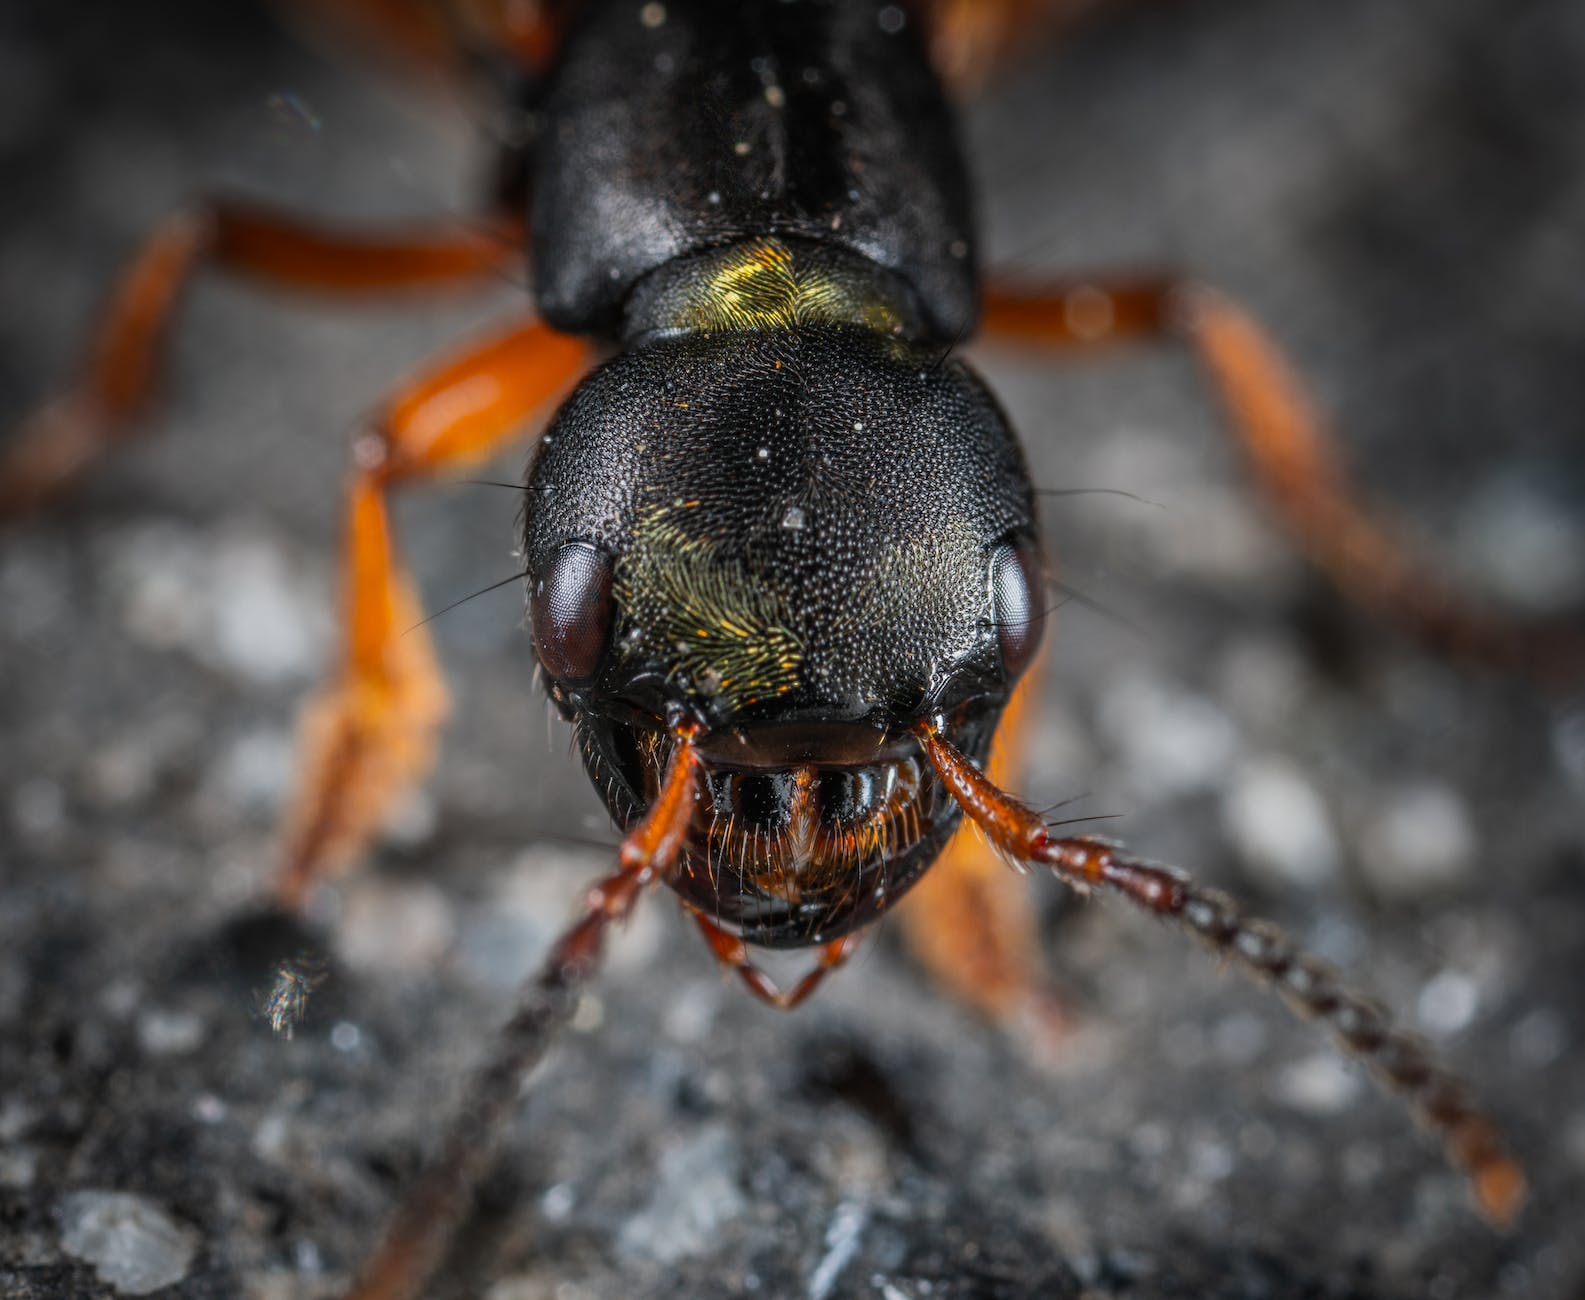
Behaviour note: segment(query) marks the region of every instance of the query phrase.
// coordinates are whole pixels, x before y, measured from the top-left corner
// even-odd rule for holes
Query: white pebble
[[[426,967],[440,959],[451,945],[456,929],[452,906],[444,893],[435,887],[421,884],[401,885],[367,879],[350,884],[345,895],[342,919],[336,935],[339,955],[357,970],[386,972]]]
[[[93,1266],[99,1279],[123,1295],[143,1296],[175,1284],[186,1276],[198,1247],[198,1233],[169,1216],[156,1202],[144,1197],[121,1192],[85,1191],[65,1195],[56,1207],[56,1217],[61,1229],[63,1251]]]
[[[1232,1173],[1236,1165],[1233,1151],[1225,1144],[1204,1138],[1198,1138],[1189,1144],[1187,1159],[1190,1172],[1195,1179],[1206,1182],[1215,1182],[1224,1180]]]
[[[1229,717],[1205,696],[1171,690],[1158,679],[1133,674],[1109,682],[1101,697],[1097,721],[1120,756],[1119,760],[1132,784],[1146,797],[1163,798],[1182,796],[1217,788],[1238,748],[1238,735]]]
[[[295,572],[285,547],[275,538],[250,532],[214,535],[163,523],[121,530],[105,540],[106,566],[120,596],[122,621],[131,639],[159,650],[183,649],[215,668],[241,678],[268,684],[313,676],[325,654],[330,638],[331,611],[321,583]]]
[[[1360,1091],[1360,1083],[1357,1075],[1338,1054],[1330,1052],[1320,1052],[1294,1063],[1280,1072],[1275,1086],[1279,1097],[1294,1108],[1311,1114],[1324,1115],[1339,1113],[1353,1103]]]
[[[1512,475],[1502,476],[1477,491],[1459,528],[1459,549],[1468,555],[1482,582],[1497,590],[1502,600],[1539,616],[1574,605],[1585,593],[1585,528],[1537,484]]]
[[[251,536],[226,537],[214,557],[210,576],[213,622],[208,656],[239,677],[266,684],[306,678],[316,669],[324,650],[319,634],[325,615],[301,582],[290,573],[282,550],[268,539]]]
[[[1552,729],[1552,745],[1556,760],[1577,790],[1585,793],[1585,708],[1576,708],[1563,713],[1554,723]]]
[[[1339,845],[1328,812],[1317,790],[1297,767],[1282,757],[1269,756],[1240,765],[1222,799],[1222,818],[1226,833],[1250,869],[1269,884],[1315,890],[1336,876],[1340,859]]]
[[[204,1124],[215,1124],[224,1120],[228,1112],[228,1108],[223,1100],[211,1093],[204,1092],[197,1095],[193,1101],[190,1109],[194,1118]]]
[[[1275,637],[1255,635],[1240,638],[1232,644],[1223,660],[1219,674],[1218,698],[1224,701],[1235,716],[1255,727],[1271,730],[1291,718],[1307,687],[1307,667],[1293,644]]]
[[[576,1205],[577,1195],[574,1187],[567,1183],[557,1183],[546,1190],[541,1197],[540,1207],[543,1218],[552,1223],[563,1223],[569,1218]]]
[[[37,1153],[29,1147],[0,1147],[0,1186],[23,1190],[32,1186],[35,1179],[37,1163]]]
[[[285,729],[261,728],[244,733],[228,746],[216,761],[214,774],[209,784],[214,795],[229,807],[239,807],[256,812],[274,812],[284,802],[292,781],[294,748],[291,736]]]
[[[137,642],[161,650],[193,645],[200,639],[205,603],[200,593],[206,588],[203,549],[194,534],[173,524],[154,524],[123,530],[107,539],[105,548],[111,588],[120,594],[121,618],[128,635]]]
[[[201,1045],[205,1036],[205,1027],[201,1018],[191,1012],[158,1008],[148,1008],[139,1016],[137,1024],[138,1042],[143,1051],[152,1056],[176,1056],[191,1053]]]
[[[1467,974],[1445,969],[1427,982],[1417,999],[1417,1018],[1426,1032],[1435,1036],[1450,1036],[1466,1028],[1474,1017],[1479,1001],[1478,986]]]
[[[1511,1029],[1509,1039],[1515,1060],[1522,1066],[1533,1069],[1543,1068],[1552,1064],[1569,1048],[1569,1036],[1563,1019],[1554,1009],[1543,1007],[1528,1012]]]
[[[728,1129],[713,1124],[662,1153],[656,1170],[652,1194],[647,1206],[621,1226],[618,1241],[620,1253],[630,1258],[652,1260],[664,1264],[708,1251],[726,1224],[741,1215],[748,1203],[739,1186],[740,1153]]]
[[[40,1117],[39,1113],[27,1103],[13,1096],[0,1103],[0,1142],[10,1142],[19,1138],[29,1131]]]
[[[1367,825],[1361,840],[1361,863],[1377,893],[1384,897],[1405,900],[1420,898],[1458,886],[1468,878],[1477,854],[1476,836],[1463,801],[1449,788],[1440,784],[1425,782],[1400,787],[1387,793]]]
[[[420,847],[433,837],[440,823],[439,811],[432,793],[424,789],[418,789],[409,792],[397,802],[381,823],[380,836],[383,843],[408,850]]]
[[[1262,1018],[1251,1013],[1236,1013],[1219,1020],[1212,1031],[1212,1041],[1217,1055],[1227,1066],[1242,1066],[1253,1063],[1264,1049],[1267,1039],[1266,1025]]]

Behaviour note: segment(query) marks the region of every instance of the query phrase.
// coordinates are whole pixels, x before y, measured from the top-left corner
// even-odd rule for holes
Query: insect
[[[641,826],[630,847],[644,852],[631,864],[635,870],[608,885],[602,900],[625,900],[677,834],[680,823],[661,814],[685,801],[690,780],[697,785],[701,768],[715,782],[707,792],[715,816],[690,858],[697,870],[685,878],[696,905],[708,880],[709,904],[753,903],[759,912],[718,918],[734,922],[760,939],[824,941],[825,970],[848,954],[841,926],[865,918],[867,908],[879,911],[892,895],[901,893],[910,870],[917,870],[938,844],[930,840],[945,825],[924,825],[922,834],[909,824],[913,820],[944,823],[954,806],[941,797],[941,788],[920,793],[926,780],[955,788],[972,815],[976,811],[1011,849],[1046,851],[1022,838],[1041,835],[1006,798],[981,786],[958,754],[983,759],[987,735],[978,733],[973,710],[956,717],[950,695],[933,696],[918,720],[923,732],[908,725],[907,711],[894,701],[885,701],[887,726],[869,728],[896,749],[874,744],[862,753],[869,762],[854,762],[855,749],[826,750],[826,743],[852,744],[853,736],[811,738],[792,730],[739,739],[718,719],[723,708],[728,718],[796,696],[803,678],[797,667],[819,635],[808,627],[791,629],[794,635],[777,638],[777,624],[792,621],[774,607],[768,614],[753,593],[771,586],[757,570],[723,577],[700,541],[711,534],[679,535],[671,511],[704,510],[703,497],[666,488],[653,503],[662,507],[658,516],[642,523],[658,535],[647,547],[625,549],[629,568],[623,573],[595,539],[562,536],[529,541],[536,604],[535,633],[541,660],[549,671],[561,703],[582,720],[588,750],[598,757],[619,818]],[[993,536],[976,537],[974,549],[986,568],[974,581],[976,612],[973,620],[957,619],[954,627],[974,627],[975,653],[985,657],[993,644],[1000,670],[982,669],[984,701],[967,700],[995,713],[1022,659],[1027,657],[1030,628],[1036,623],[1038,581],[1032,574],[1032,513],[1027,502],[1002,503],[1004,527]],[[686,639],[697,627],[666,625],[665,641],[650,645],[641,638],[634,656],[651,656],[650,688],[660,693],[662,707],[649,703],[643,728],[635,728],[630,717],[616,713],[611,700],[581,701],[577,692],[588,689],[590,655],[606,654],[609,641],[635,629],[645,632],[687,606],[686,600],[702,591],[731,608],[708,610],[716,641],[730,636],[748,642],[749,661],[744,665],[713,646],[702,651]],[[754,243],[741,260],[726,260],[708,270],[710,290],[702,304],[685,283],[680,290],[658,285],[658,312],[671,312],[656,332],[678,329],[675,321],[719,309],[717,298],[736,291],[722,286],[743,283],[751,299],[763,295],[771,302],[772,329],[784,325],[786,312],[805,310],[797,250],[785,241],[766,240]],[[1073,844],[1066,866],[1174,907],[1192,906],[1192,901],[1173,893],[1176,887],[1148,869],[1104,860],[1089,844]],[[942,401],[966,402],[965,373],[949,352],[947,330],[939,326],[925,335],[935,347],[908,354],[909,375],[924,375],[919,384],[939,386]],[[530,490],[547,488],[546,497],[573,495],[566,482],[588,458],[576,455],[576,427],[554,431],[549,452],[541,457]],[[779,506],[769,538],[803,545],[821,529],[820,500],[796,498]],[[734,813],[779,850],[784,847],[800,861],[797,899],[785,897],[791,886],[788,869],[763,850],[757,858],[753,838],[732,825]],[[1094,290],[1064,300],[1070,316],[1082,322],[1131,299]],[[563,955],[577,960],[561,963],[559,970],[579,969],[606,914],[603,903]],[[897,337],[889,333],[901,310],[883,301],[857,303],[859,312],[876,311],[887,325],[880,338],[913,340],[906,322]],[[742,954],[729,935],[722,939],[711,905],[700,909],[719,955],[736,964]],[[773,427],[753,449],[755,461],[763,444],[772,471],[786,459],[785,431]],[[688,429],[699,416],[673,413],[694,410],[700,400],[685,392],[672,397],[666,416]],[[635,613],[643,600],[660,599],[669,582],[681,588],[681,599],[666,601],[642,617]],[[860,825],[873,828],[873,847],[842,844],[839,837]],[[649,27],[640,14],[639,26],[648,32],[686,28],[676,6],[662,21]],[[835,291],[832,301],[816,302],[811,310],[854,311],[856,305]],[[1201,929],[1219,930],[1225,915],[1215,906],[1201,912]],[[977,411],[988,440],[1000,438],[992,407]],[[770,383],[787,368],[793,357],[766,357]],[[627,627],[602,613],[607,585]],[[736,868],[741,874],[733,889],[723,893],[719,872]],[[677,718],[668,719],[669,692],[687,695]],[[298,877],[307,877],[318,850],[300,853]],[[872,421],[861,420],[862,411],[844,411],[843,431]],[[815,701],[816,723],[830,722],[831,701]],[[905,660],[910,647],[887,647],[889,666]],[[702,570],[692,574],[665,567],[674,556]],[[530,527],[548,527],[556,516],[530,512]],[[852,805],[865,815],[845,819],[826,810]],[[363,465],[368,469],[383,448],[366,444]],[[914,695],[930,695],[935,686],[927,680],[909,686]],[[736,966],[763,991],[770,991],[749,966]],[[879,788],[883,802],[865,804],[865,787]],[[817,274],[811,298],[824,299],[827,285]],[[790,829],[772,837],[768,831],[784,824],[809,843],[795,843]],[[787,1001],[801,996],[813,985],[799,984],[788,990]],[[375,509],[368,493],[358,496],[356,509]],[[866,889],[859,893],[848,878],[856,868]],[[624,469],[605,481],[626,483],[634,477]],[[806,893],[816,919],[791,914],[806,906]],[[1006,498],[1027,497],[1027,487],[1018,483]],[[582,606],[593,610],[566,619],[563,610]],[[1209,318],[1231,326],[1238,318],[1213,314]],[[1509,1169],[1493,1155],[1487,1171]],[[817,844],[821,834],[838,841],[836,848]],[[571,457],[572,470],[557,467],[557,457]],[[910,556],[909,574],[920,573],[917,558]],[[882,588],[882,595],[901,596],[895,585]],[[1151,302],[1149,285],[1135,301]],[[537,332],[523,343],[547,343]],[[324,761],[334,767],[335,749],[330,748]],[[776,82],[761,86],[766,91],[784,89]],[[1002,309],[1010,319],[1014,305],[1005,302]],[[1256,961],[1272,961],[1268,947]],[[828,905],[821,896],[828,891],[836,900]],[[717,834],[715,822],[725,819],[727,825]],[[1414,1074],[1412,1060],[1399,1071]],[[615,770],[622,779],[614,784],[608,773]],[[816,826],[812,806],[822,809]],[[938,531],[951,535],[950,521]],[[391,599],[400,606],[399,587]],[[874,684],[861,682],[858,694]],[[821,869],[838,878],[824,880]],[[829,765],[819,761],[836,752]],[[766,107],[778,108],[767,94]],[[668,746],[675,761],[665,761]],[[984,608],[987,591],[993,604]],[[840,270],[826,274],[840,280]],[[990,718],[979,726],[989,731]],[[877,896],[871,887],[887,889]],[[949,685],[962,690],[961,680]]]

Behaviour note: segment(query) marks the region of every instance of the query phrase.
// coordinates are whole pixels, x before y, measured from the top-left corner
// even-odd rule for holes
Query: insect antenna
[[[967,332],[967,326],[961,326],[952,339],[928,368],[926,374],[932,374],[939,371],[955,350],[960,346]]]
[[[1120,819],[1124,814],[1090,814],[1061,819],[1046,820],[1044,824],[1050,829],[1067,826],[1079,825],[1092,822]]]
[[[679,731],[660,792],[645,816],[619,845],[619,868],[585,893],[579,917],[556,940],[538,973],[524,987],[515,1010],[499,1035],[493,1053],[470,1079],[435,1163],[425,1172],[389,1222],[382,1241],[345,1300],[411,1300],[426,1289],[510,1123],[522,1084],[574,1012],[581,989],[598,972],[606,932],[614,922],[625,920],[646,888],[667,873],[678,858],[692,813],[698,781],[698,757],[691,730]]]
[[[1323,1022],[1345,1052],[1361,1062],[1383,1088],[1403,1098],[1417,1117],[1441,1136],[1451,1161],[1466,1172],[1481,1211],[1496,1225],[1511,1223],[1525,1199],[1525,1175],[1505,1149],[1494,1123],[1475,1108],[1462,1083],[1434,1059],[1424,1044],[1392,1025],[1387,1015],[1364,997],[1344,986],[1334,969],[1302,950],[1290,936],[1270,922],[1247,916],[1235,901],[1218,891],[1198,886],[1176,871],[1129,856],[1120,847],[1092,837],[1053,838],[1039,815],[995,786],[929,723],[916,732],[931,762],[950,794],[993,843],[1021,861],[1044,864],[1069,885],[1105,889],[1156,915],[1168,918],[1257,981],[1272,987],[1298,1016]]]
[[[1146,639],[1146,632],[1140,625],[1118,611],[1067,583],[1056,579],[1048,579],[1049,586],[1062,595],[1065,599],[1047,607],[1035,615],[1036,619],[1047,617],[1067,603],[1073,602],[1103,617],[1125,631],[1141,639]]]
[[[513,582],[525,579],[528,575],[528,571],[524,570],[492,583],[461,598],[428,615],[403,633],[405,635],[424,626],[472,599],[489,593]]]
[[[1121,497],[1139,504],[1150,506],[1159,509],[1166,509],[1165,504],[1122,489],[1083,487],[1079,488],[1034,488],[1035,495],[1044,498],[1054,498],[1091,495],[1104,495]]]

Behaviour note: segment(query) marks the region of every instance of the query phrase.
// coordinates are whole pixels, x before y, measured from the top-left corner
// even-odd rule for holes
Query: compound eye
[[[1039,554],[1032,546],[1004,544],[994,551],[991,563],[991,587],[992,615],[997,632],[1004,673],[1009,680],[1016,678],[1029,666],[1038,648],[1044,621],[1040,598],[1043,587],[1042,563]]]
[[[587,542],[567,542],[556,552],[544,574],[534,584],[528,601],[534,649],[547,674],[558,681],[579,684],[594,679],[604,656],[613,621],[612,562],[608,556]]]

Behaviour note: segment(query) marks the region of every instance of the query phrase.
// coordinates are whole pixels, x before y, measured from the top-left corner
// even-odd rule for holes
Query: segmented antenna
[[[1435,1061],[1417,1039],[1393,1027],[1387,1015],[1367,999],[1344,987],[1332,967],[1303,951],[1285,931],[1270,922],[1249,917],[1225,894],[1196,885],[1174,870],[1128,857],[1118,846],[1090,837],[1053,838],[1040,816],[996,787],[958,750],[928,725],[917,733],[933,765],[962,809],[999,847],[1020,860],[1043,863],[1071,885],[1105,887],[1150,912],[1170,918],[1256,980],[1272,986],[1299,1016],[1325,1023],[1345,1052],[1359,1060],[1385,1089],[1404,1098],[1416,1116],[1441,1136],[1451,1160],[1468,1174],[1479,1209],[1492,1221],[1504,1226],[1516,1216],[1525,1198],[1525,1178],[1517,1163],[1507,1154],[1495,1125],[1473,1105],[1463,1084]]]

